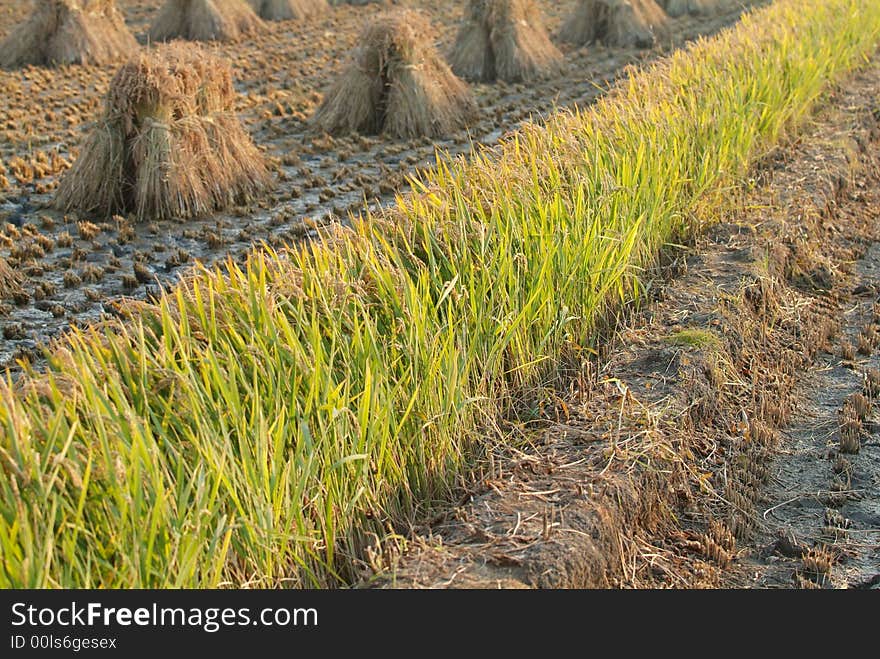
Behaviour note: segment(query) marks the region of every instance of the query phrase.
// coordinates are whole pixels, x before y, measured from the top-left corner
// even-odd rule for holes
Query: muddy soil
[[[713,17],[685,17],[673,20],[670,40],[651,51],[603,48],[565,49],[567,63],[562,75],[538,83],[475,85],[482,118],[467,130],[443,140],[394,141],[380,137],[335,138],[310,132],[307,121],[355,43],[363,24],[383,10],[379,4],[363,6],[341,5],[313,23],[268,23],[265,33],[238,43],[205,46],[232,60],[240,98],[239,111],[246,126],[271,159],[279,182],[274,192],[256,205],[193,221],[138,224],[126,217],[106,219],[61,214],[47,208],[58,179],[76,157],[78,145],[101,109],[101,100],[116,67],[29,68],[18,71],[0,71],[0,255],[26,277],[24,291],[13,300],[0,300],[0,368],[38,354],[37,345],[73,324],[84,324],[114,313],[114,299],[149,296],[198,261],[209,265],[240,256],[255,244],[281,245],[310,234],[315,227],[371,205],[389,202],[405,184],[406,177],[434,161],[436,151],[466,155],[477,145],[490,145],[525,120],[537,120],[555,109],[588,105],[629,65],[642,62],[734,22],[740,10]],[[439,47],[445,52],[453,42],[463,7],[463,0],[413,1],[408,3],[426,12],[436,28]],[[118,4],[141,44],[160,0],[119,0]],[[0,38],[27,15],[29,2],[1,2]],[[555,32],[575,2],[540,0],[550,31]],[[743,5],[766,4],[761,0]]]
[[[655,299],[616,328],[596,360],[566,365],[551,388],[523,393],[522,408],[540,411],[531,418],[518,414],[499,422],[498,442],[462,487],[458,505],[434,509],[426,522],[398,538],[377,539],[362,579],[365,586],[419,588],[751,587],[876,588],[880,583],[880,369],[880,287],[880,63],[876,62],[836,87],[801,136],[766,156],[738,200],[719,211],[718,221],[694,247],[670,257],[655,285]]]

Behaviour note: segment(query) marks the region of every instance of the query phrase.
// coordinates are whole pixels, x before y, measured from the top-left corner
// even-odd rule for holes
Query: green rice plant
[[[880,34],[880,4],[871,0],[782,0],[744,17],[737,26],[631,75],[590,108],[553,115],[543,126],[528,125],[497,147],[461,161],[441,157],[391,209],[282,252],[258,250],[244,264],[197,272],[154,303],[141,305],[128,321],[74,331],[50,352],[48,371],[0,384],[0,587],[156,587],[339,586],[361,577],[368,542],[393,535],[427,503],[448,498],[450,483],[486,441],[485,429],[523,391],[550,372],[562,354],[591,347],[600,323],[625,305],[639,304],[649,272],[663,247],[701,231],[759,158],[800,127],[828,86],[874,54]]]

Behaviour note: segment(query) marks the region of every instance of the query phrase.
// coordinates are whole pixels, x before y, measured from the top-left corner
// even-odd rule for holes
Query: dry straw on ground
[[[559,71],[563,60],[561,53],[551,41],[544,26],[540,11],[533,0],[471,0],[456,40],[450,60],[453,71],[463,78],[474,81],[489,82],[499,79],[510,82],[534,79],[551,75]]]
[[[16,27],[0,45],[0,68],[12,68],[30,65],[78,64],[102,65],[129,56],[139,47],[126,25],[113,0],[34,0],[32,13],[23,23]]]
[[[105,215],[134,213],[139,220],[174,217],[185,218],[212,212],[235,203],[246,203],[267,188],[269,177],[263,156],[241,125],[234,111],[235,93],[229,64],[190,45],[174,44],[134,58],[123,66],[111,82],[104,113],[82,148],[76,163],[62,180],[55,201],[57,208]]]
[[[460,129],[476,114],[476,104],[468,85],[455,76],[447,64],[442,60],[431,39],[431,26],[419,13],[408,10],[400,10],[382,15],[361,34],[358,48],[352,59],[328,91],[313,120],[316,126],[332,134],[355,132],[371,134],[383,132],[395,137],[406,138],[421,136],[438,137]]]
[[[158,42],[179,39],[199,41],[225,41],[236,40],[245,35],[253,33],[263,27],[262,22],[245,0],[169,0],[159,12],[149,32],[151,41]]]
[[[655,0],[579,0],[578,4],[563,26],[559,36],[561,40],[578,45],[584,45],[599,41],[609,46],[650,48],[666,31],[668,22],[667,15]]]
[[[319,15],[328,11],[329,7],[327,0],[248,0],[250,5],[260,18],[271,21],[300,20]]]

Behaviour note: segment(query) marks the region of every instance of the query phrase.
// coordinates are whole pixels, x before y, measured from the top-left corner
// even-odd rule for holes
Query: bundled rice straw
[[[440,56],[429,37],[431,27],[418,13],[408,10],[399,10],[380,17],[365,30],[360,38],[360,44],[351,61],[327,93],[313,120],[318,127],[332,134],[352,132],[375,133],[384,132],[396,137],[441,136],[462,128],[476,113],[476,104],[466,83],[457,78]]]
[[[10,299],[21,292],[21,279],[18,274],[14,271],[2,257],[0,257],[0,300]]]
[[[126,26],[123,17],[116,7],[114,0],[33,0],[33,11],[28,19],[14,29],[0,45],[0,68],[12,68],[31,65],[82,64],[100,65],[119,60],[130,55],[138,49],[138,44]]]
[[[241,125],[234,111],[235,94],[229,64],[192,46],[174,44],[130,60],[117,72],[108,91],[104,113],[83,146],[78,159],[62,180],[54,202],[57,208],[67,211],[74,210],[104,215],[134,213],[139,220],[175,217],[184,218],[205,214],[234,204],[248,202],[267,188],[270,179],[263,156]]]
[[[328,11],[329,7],[327,0],[249,0],[249,4],[260,17],[266,20],[276,21],[291,20],[300,20],[319,15]]]
[[[562,54],[550,40],[534,0],[470,0],[463,23],[458,34],[450,60],[453,72],[470,81],[489,82],[499,79],[509,82],[535,79],[559,72],[562,64]]]
[[[150,30],[150,40],[156,42],[168,41],[176,38],[197,41],[232,41],[263,28],[263,23],[250,6],[243,0],[168,0],[159,13]]]
[[[667,31],[668,17],[655,0],[580,0],[574,11],[564,25],[560,33],[560,38],[564,41],[578,45],[584,45],[598,41],[610,46],[647,48],[653,46],[657,38]]]

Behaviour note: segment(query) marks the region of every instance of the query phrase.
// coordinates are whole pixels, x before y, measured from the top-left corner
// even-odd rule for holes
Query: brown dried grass
[[[104,215],[134,213],[139,220],[174,217],[185,218],[204,214],[238,203],[247,203],[267,188],[270,179],[263,155],[242,127],[234,111],[235,94],[229,64],[189,45],[175,44],[132,59],[119,70],[110,85],[103,115],[82,148],[79,158],[61,182],[55,200],[56,207],[66,211],[75,210]]]
[[[430,37],[431,26],[419,13],[409,10],[398,10],[381,16],[362,33],[359,46],[350,62],[325,95],[323,102],[313,118],[313,124],[331,134],[357,132],[370,134],[385,133],[398,138],[410,138],[419,136],[438,137],[458,130],[476,115],[476,103],[468,86],[454,74],[438,53]]]
[[[482,82],[489,82],[499,79],[509,82],[514,82],[546,77],[560,71],[563,60],[562,54],[551,41],[543,23],[540,11],[533,0],[470,0],[450,58],[453,71],[464,79]]]
[[[859,420],[864,420],[871,414],[871,403],[866,396],[859,392],[854,393],[849,395],[846,400],[846,405],[852,408],[854,414]]]
[[[839,449],[841,453],[850,454],[854,454],[859,453],[861,445],[860,439],[863,427],[861,422],[852,409],[845,409],[841,417],[839,425]]]
[[[196,41],[233,41],[262,29],[265,25],[245,0],[169,0],[159,12],[149,32],[151,41],[158,42],[180,39]]]
[[[28,65],[52,65],[75,64],[102,65],[130,56],[139,46],[126,25],[113,0],[33,0],[33,11],[29,17],[12,31],[0,45],[0,68],[15,68]]]
[[[561,40],[577,45],[585,45],[598,41],[608,46],[649,48],[653,46],[658,38],[664,36],[667,30],[668,16],[655,0],[580,0],[578,4],[561,29],[559,36]]]
[[[328,0],[248,0],[251,7],[260,18],[271,21],[300,20],[326,13],[329,9]]]

